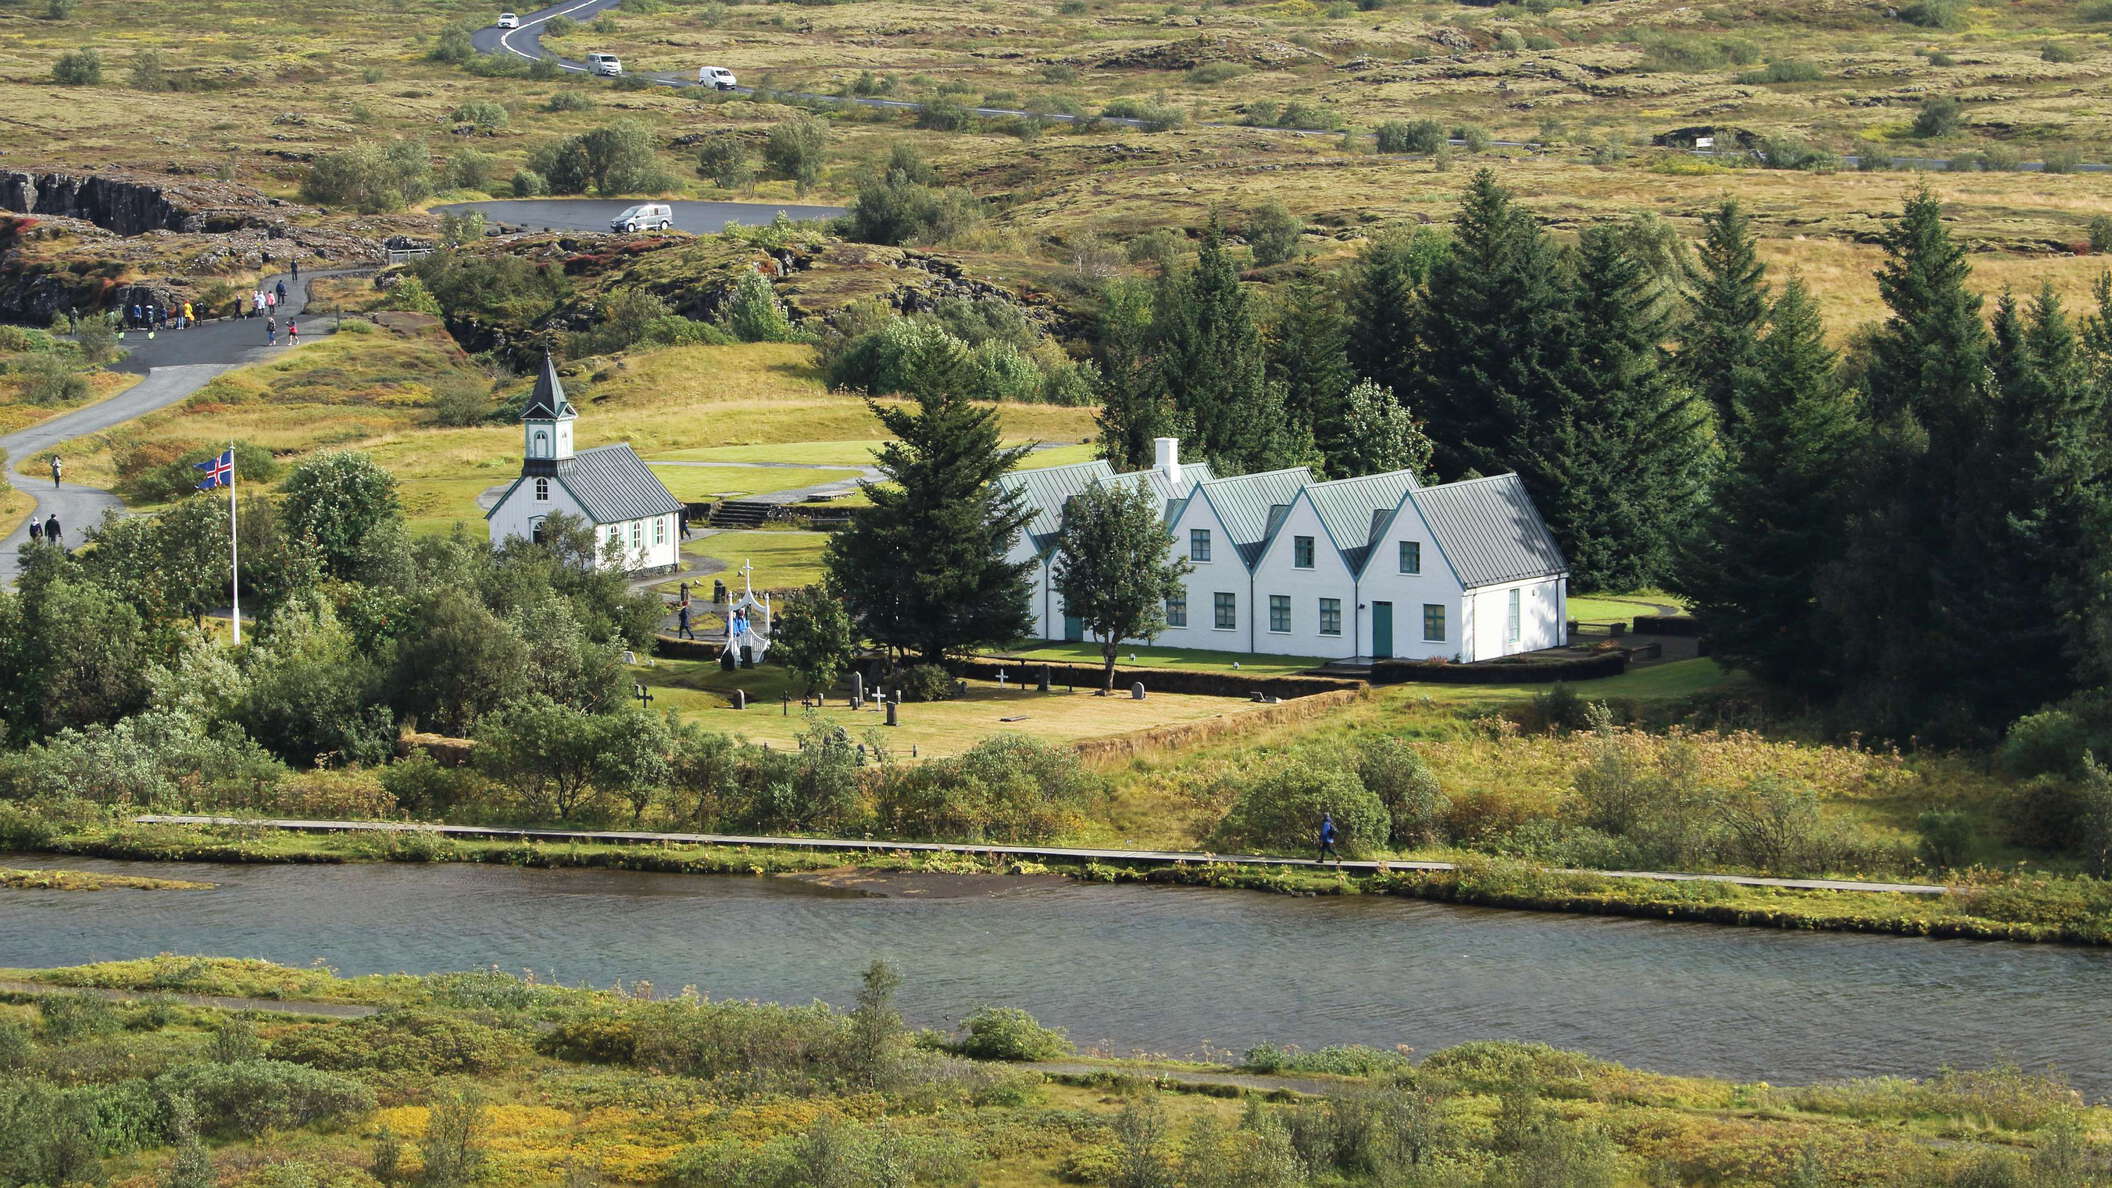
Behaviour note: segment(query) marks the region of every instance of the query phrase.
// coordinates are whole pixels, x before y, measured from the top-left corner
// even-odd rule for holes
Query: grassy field
[[[859,471],[841,468],[797,468],[738,466],[699,466],[665,465],[653,463],[653,472],[677,499],[687,502],[700,502],[726,498],[744,498],[752,495],[825,484],[847,484],[858,479]]]
[[[1138,646],[1122,649],[1117,660],[1125,668],[1161,668],[1224,672],[1237,670],[1257,675],[1280,675],[1305,671],[1326,662],[1320,658],[1272,656],[1159,647]],[[1002,651],[1003,656],[1077,664],[1098,665],[1105,663],[1098,645],[1093,643],[1053,643],[1029,648]]]
[[[738,570],[745,563],[754,563],[753,580],[756,589],[783,589],[811,585],[823,577],[821,558],[828,537],[827,533],[769,529],[724,531],[685,543],[682,550],[685,559],[714,559],[725,566],[721,578],[737,591],[741,580]],[[673,584],[662,584],[660,590],[672,592]]]
[[[922,756],[952,755],[991,735],[1013,730],[1055,744],[1247,712],[1253,704],[1239,699],[1153,693],[1140,703],[1126,696],[1098,697],[1086,691],[1043,694],[1014,685],[1002,689],[993,682],[969,681],[967,696],[943,702],[903,704],[898,727],[889,730],[877,705],[852,712],[840,695],[815,712],[825,721],[843,726],[859,742],[878,738],[885,747],[906,757],[914,745]],[[778,746],[792,746],[806,724],[798,702],[802,693],[785,670],[776,665],[725,673],[715,662],[665,660],[635,672],[653,691],[656,709],[674,709],[710,728]],[[730,692],[736,688],[748,691],[750,708],[741,712],[730,709]]]
[[[723,1000],[706,984],[695,999],[555,986],[498,972],[341,978],[329,971],[223,958],[170,956],[55,970],[0,970],[52,990],[0,1003],[0,1017],[28,1062],[15,1076],[30,1089],[64,1084],[73,1099],[123,1101],[187,1080],[215,1084],[230,1076],[216,1052],[246,1047],[247,1094],[209,1097],[195,1115],[214,1169],[266,1168],[264,1183],[381,1183],[364,1173],[382,1149],[397,1178],[418,1179],[444,1147],[423,1140],[446,1117],[492,1182],[528,1186],[696,1183],[847,1183],[873,1151],[926,1170],[917,1182],[1012,1188],[1111,1182],[1113,1168],[1141,1166],[1169,1185],[1185,1159],[1249,1167],[1264,1135],[1289,1163],[1293,1122],[1315,1129],[1332,1116],[1367,1117],[1362,1159],[1385,1170],[1329,1177],[1344,1186],[1398,1182],[1394,1135],[1413,1134],[1416,1153],[1471,1182],[1584,1183],[1565,1174],[1587,1167],[1605,1184],[1786,1182],[1779,1172],[1820,1165],[1871,1188],[2028,1180],[1958,1180],[1958,1169],[2052,1167],[2059,1158],[2093,1159],[2112,1121],[2056,1077],[2005,1068],[1796,1086],[1663,1075],[1529,1043],[1478,1042],[1430,1053],[1357,1047],[1273,1051],[1247,1068],[1154,1058],[1088,1059],[1065,1072],[918,1050],[898,1015],[859,1028],[825,1002],[849,1003],[855,984],[824,991],[810,1007]],[[93,1167],[95,1181],[140,1185],[164,1181],[178,1157],[176,1136],[143,1122]],[[373,1018],[337,1019],[172,1004],[167,992],[360,1004],[386,1008]],[[282,1125],[262,1124],[296,1078],[314,1103]],[[1071,1044],[1059,1035],[992,1054],[1069,1056]],[[885,1076],[862,1090],[844,1068],[877,1051]],[[23,1152],[41,1151],[44,1135],[9,1119]],[[113,1004],[68,991],[83,985],[122,992]],[[750,1054],[734,1062],[713,1044],[679,1041],[700,1035]],[[1189,1092],[1161,1076],[1199,1080],[1213,1087]],[[698,1166],[737,1175],[691,1180]]]

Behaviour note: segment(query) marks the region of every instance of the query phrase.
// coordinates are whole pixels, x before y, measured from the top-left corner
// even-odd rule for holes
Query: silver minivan
[[[610,227],[613,232],[632,232],[666,230],[673,228],[671,207],[664,203],[644,203],[630,206],[610,221]]]
[[[622,67],[619,57],[615,54],[603,52],[590,52],[586,57],[591,72],[598,76],[616,77],[622,75]]]
[[[699,85],[711,87],[723,92],[735,89],[738,85],[735,74],[728,68],[714,66],[699,67],[697,81]]]

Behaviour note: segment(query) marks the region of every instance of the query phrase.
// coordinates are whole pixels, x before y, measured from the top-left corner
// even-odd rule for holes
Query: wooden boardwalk
[[[131,818],[135,823],[262,827],[305,833],[414,832],[459,838],[593,844],[714,846],[858,853],[919,852],[1023,859],[1028,861],[1076,863],[1094,862],[1152,866],[1210,863],[1257,867],[1323,868],[1370,875],[1384,870],[1453,871],[1458,866],[1451,862],[1404,860],[1347,860],[1331,864],[1300,857],[1213,854],[1201,852],[962,844],[888,840],[629,831],[608,831],[329,820],[265,819],[194,815],[144,815]],[[1717,882],[1740,886],[1803,890],[1875,892],[1914,895],[1943,895],[1948,888],[1933,884],[1785,878],[1657,871],[1563,871],[1611,878],[1669,882]]]

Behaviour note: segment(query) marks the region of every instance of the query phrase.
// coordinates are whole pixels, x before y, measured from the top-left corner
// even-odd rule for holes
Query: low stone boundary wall
[[[1419,661],[1382,661],[1373,665],[1371,678],[1374,683],[1503,684],[1545,683],[1595,679],[1619,675],[1627,670],[1630,656],[1624,651],[1612,651],[1585,657],[1546,658],[1466,664],[1441,664]]]
[[[1291,675],[1268,675],[1181,669],[1129,668],[1117,665],[1114,682],[1115,691],[1125,694],[1133,684],[1141,682],[1148,693],[1167,693],[1248,698],[1254,694],[1289,699],[1363,688],[1364,682],[1350,679]],[[1010,682],[1033,688],[1043,667],[1049,670],[1052,686],[1098,689],[1104,678],[1102,666],[1001,657],[984,657],[961,666],[960,675],[981,680],[993,680],[1001,668]]]

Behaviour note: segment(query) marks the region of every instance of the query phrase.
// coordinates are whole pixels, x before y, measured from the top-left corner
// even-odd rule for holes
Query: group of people
[[[676,635],[678,639],[696,639],[692,626],[691,600],[684,596],[678,604],[676,613],[678,626]],[[739,607],[733,611],[728,623],[729,638],[735,641],[744,641],[750,632],[750,621],[745,607]]]
[[[55,513],[41,523],[32,516],[28,524],[28,530],[31,543],[48,543],[56,547],[64,548],[60,523]]]
[[[176,308],[167,307],[151,302],[133,303],[127,310],[126,328],[152,331],[166,329],[186,329],[195,324],[192,302],[186,301]]]

